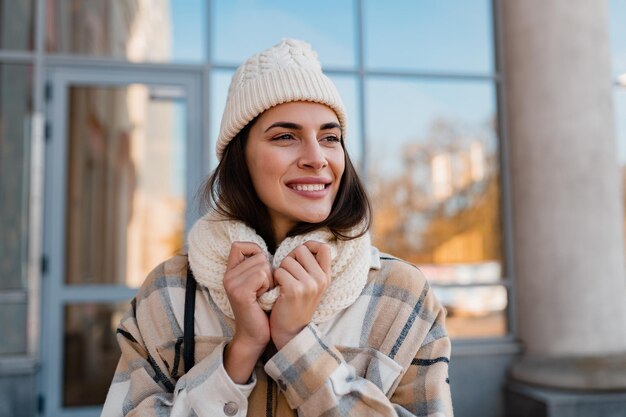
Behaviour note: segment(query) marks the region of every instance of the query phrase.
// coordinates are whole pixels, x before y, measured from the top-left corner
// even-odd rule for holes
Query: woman
[[[332,81],[323,74],[315,53],[304,41],[286,40],[248,59],[233,76],[217,143],[218,166],[204,189],[210,208],[189,232],[188,255],[175,257],[158,266],[143,284],[117,331],[122,353],[103,411],[103,416],[135,415],[208,416],[406,416],[411,415],[452,416],[448,377],[450,343],[444,327],[445,312],[417,267],[381,253],[371,246],[369,236],[370,209],[367,197],[345,150],[346,111]],[[184,310],[190,306],[195,299],[193,311],[195,338],[192,344]],[[191,297],[184,297],[194,279],[199,285]],[[193,345],[195,358],[183,355]]]

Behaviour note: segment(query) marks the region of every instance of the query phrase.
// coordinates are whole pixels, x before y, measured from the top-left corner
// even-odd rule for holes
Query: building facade
[[[624,272],[624,168],[626,164],[626,49],[626,0],[594,1],[574,0],[531,1],[495,0],[397,1],[354,0],[306,2],[199,0],[129,0],[110,2],[63,0],[0,0],[0,416],[98,416],[119,355],[114,329],[142,280],[154,266],[184,247],[186,232],[201,213],[195,193],[216,162],[213,151],[230,76],[245,58],[288,37],[310,41],[345,100],[349,118],[346,146],[367,186],[374,206],[373,240],[379,248],[421,266],[448,311],[448,329],[454,342],[450,378],[456,416],[626,415],[626,359],[626,276]]]

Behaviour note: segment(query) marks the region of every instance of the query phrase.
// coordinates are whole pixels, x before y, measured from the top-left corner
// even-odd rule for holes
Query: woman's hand
[[[329,246],[320,242],[309,241],[295,248],[281,263],[279,268],[274,271],[274,282],[280,286],[280,294],[272,310],[270,317],[271,337],[278,350],[280,349],[303,329],[310,322],[324,292],[330,283],[331,273],[331,252]]]
[[[270,264],[266,256],[257,244],[248,242],[234,242],[231,247],[224,277],[224,287],[235,317],[235,333],[232,340],[227,346],[224,353],[224,367],[233,381],[240,384],[244,384],[248,381],[256,363],[270,340],[270,329],[268,317],[257,301],[259,296],[273,287],[273,277]]]

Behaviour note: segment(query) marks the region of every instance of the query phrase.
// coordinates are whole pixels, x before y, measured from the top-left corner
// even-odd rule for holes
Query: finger
[[[300,261],[290,256],[284,258],[280,265],[280,267],[288,272],[292,276],[296,279],[300,281],[305,280],[310,274],[301,263]],[[316,262],[311,254],[310,257],[315,264]],[[319,266],[316,267],[319,269]]]
[[[226,292],[232,294],[255,294],[255,296],[250,299],[254,300],[269,289],[272,281],[270,266],[262,266],[257,268],[250,268],[237,276],[237,279],[229,281],[224,281]]]
[[[246,259],[231,270],[226,271],[224,278],[224,286],[230,290],[234,290],[240,287],[250,290],[256,290],[261,287],[261,278],[267,281],[262,286],[269,288],[273,286],[273,279],[269,263],[264,254],[260,253]]]
[[[294,259],[300,263],[306,270],[310,272],[319,270],[319,266],[314,254],[303,244],[298,246],[290,252],[287,256]]]
[[[263,253],[263,250],[256,243],[250,242],[234,242],[231,246],[227,262],[227,269],[232,269],[236,266],[242,262],[247,258],[251,257],[259,253]]]
[[[268,263],[266,263],[261,272],[263,277],[262,285],[258,288],[256,293],[257,297],[261,296],[261,295],[274,287],[274,281],[272,272],[270,267]]]
[[[263,253],[259,253],[251,257],[246,258],[234,267],[231,269],[227,269],[224,276],[224,280],[240,281],[242,276],[246,274],[250,270],[254,271],[265,266],[269,266],[269,262]]]
[[[315,258],[322,269],[327,275],[330,275],[331,271],[332,256],[330,246],[327,244],[320,242],[311,240],[304,243],[304,244],[315,257]]]
[[[272,276],[272,270],[267,262],[265,264],[259,265],[248,269],[239,276],[239,284],[243,287],[256,292],[257,297],[259,296],[274,286],[274,279]]]
[[[277,284],[274,277],[274,272],[272,268],[268,262],[267,268],[268,274],[269,290],[273,289]]]
[[[280,267],[274,271],[273,276],[275,284],[281,287],[281,294],[285,293],[285,290],[292,288],[298,283],[298,280],[289,273],[288,271],[281,267]]]

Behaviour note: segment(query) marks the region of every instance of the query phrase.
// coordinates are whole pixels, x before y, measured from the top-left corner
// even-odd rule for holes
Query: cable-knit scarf
[[[351,305],[359,296],[366,283],[370,264],[371,250],[369,234],[350,240],[338,240],[325,228],[301,235],[286,238],[281,242],[273,256],[268,252],[266,243],[255,231],[240,221],[224,220],[214,213],[209,213],[198,220],[190,231],[188,241],[188,256],[191,269],[198,282],[209,289],[212,298],[226,316],[234,318],[233,312],[222,283],[232,242],[252,242],[258,244],[267,255],[273,270],[279,267],[283,259],[298,246],[310,240],[323,242],[331,245],[331,283],[323,295],[312,320],[317,324],[329,319],[336,313]],[[259,303],[264,310],[270,311],[278,296],[281,288],[277,286],[258,297]]]

